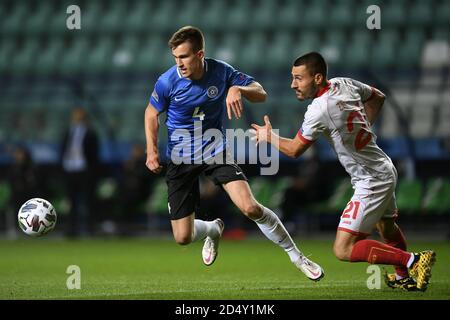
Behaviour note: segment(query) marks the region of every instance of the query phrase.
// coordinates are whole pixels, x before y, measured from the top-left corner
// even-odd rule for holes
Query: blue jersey
[[[214,155],[224,151],[226,142],[222,122],[223,117],[226,110],[226,98],[229,88],[234,85],[246,86],[253,82],[253,78],[236,70],[227,63],[214,59],[204,58],[205,73],[200,80],[191,80],[183,77],[175,65],[159,77],[155,85],[154,90],[150,98],[150,103],[160,112],[167,112],[166,124],[168,128],[168,139],[167,156],[173,160],[173,156],[183,157],[184,161],[188,160],[192,163],[200,163]],[[214,130],[220,133],[222,139],[207,138]]]

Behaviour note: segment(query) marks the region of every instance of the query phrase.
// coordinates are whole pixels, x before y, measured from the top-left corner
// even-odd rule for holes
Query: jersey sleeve
[[[168,85],[167,85],[160,77],[155,84],[154,89],[149,100],[152,105],[159,111],[157,112],[163,112],[168,109],[167,108],[170,100],[168,95],[169,91]]]
[[[361,97],[361,101],[364,102],[365,102],[371,98],[374,92],[373,88],[370,86],[359,81],[353,79],[351,80],[354,86],[355,86],[358,93]]]
[[[324,122],[321,108],[319,104],[312,103],[308,108],[305,114],[303,123],[300,129],[297,134],[300,139],[305,143],[310,144],[314,142],[324,130],[326,126]]]
[[[233,68],[231,65],[225,64],[226,71],[227,77],[227,83],[229,87],[234,86],[247,86],[253,82],[254,82],[254,78]]]

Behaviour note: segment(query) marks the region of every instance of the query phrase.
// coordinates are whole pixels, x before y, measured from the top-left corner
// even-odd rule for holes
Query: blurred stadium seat
[[[353,194],[353,190],[349,178],[345,177],[346,178],[337,179],[335,182],[335,187],[332,189],[334,190],[332,194],[328,200],[327,207],[330,213],[335,214],[338,212],[342,212],[345,208],[347,204],[350,200]]]
[[[3,1],[1,5],[2,19],[1,23],[0,70],[4,75],[45,76],[51,77],[57,75],[72,76],[104,73],[112,77],[123,77],[123,73],[147,73],[157,75],[173,63],[166,45],[168,36],[178,27],[188,24],[200,25],[207,36],[207,55],[223,59],[250,73],[262,71],[260,80],[266,83],[266,73],[287,72],[293,59],[302,52],[321,49],[333,67],[361,70],[365,68],[376,70],[378,74],[387,74],[399,68],[406,71],[418,69],[431,40],[440,40],[440,50],[448,50],[450,5],[447,1],[342,1],[246,0],[229,2],[222,0],[211,2],[204,0],[185,2],[174,0],[164,2],[137,0],[131,2],[110,0],[89,2],[81,0],[82,18],[82,31],[68,31],[65,27],[67,1],[44,0],[38,3],[28,2]],[[382,32],[366,30],[365,25],[367,14],[365,10],[369,4],[378,4],[382,10]],[[417,82],[405,75],[399,90],[414,90]],[[430,134],[425,130],[413,130],[412,134],[420,137]],[[275,101],[269,102],[274,115],[279,112],[275,106]],[[405,109],[409,106],[399,99],[400,106]],[[397,91],[395,82],[390,90]],[[444,85],[438,80],[437,88]],[[443,68],[450,63],[448,57]]]
[[[415,213],[420,213],[422,206],[423,189],[422,184],[419,180],[414,179],[412,180],[404,179],[400,179],[398,183],[396,196],[397,198],[397,205],[400,213],[410,214]]]
[[[428,179],[426,190],[423,200],[423,207],[426,211],[439,214],[448,213],[450,210],[450,196],[449,198],[450,190],[450,183],[449,179],[439,178]]]
[[[424,1],[420,0],[279,0],[192,0],[78,1],[81,11],[81,30],[67,30],[66,25],[68,0],[15,1],[3,0],[0,6],[0,144],[46,142],[57,148],[71,108],[76,105],[88,107],[109,155],[115,152],[116,143],[144,142],[143,113],[157,76],[175,63],[166,42],[171,34],[181,26],[189,24],[199,26],[206,34],[206,56],[221,59],[252,75],[263,84],[269,95],[267,102],[257,106],[248,103],[243,120],[225,122],[226,126],[247,129],[251,122],[261,122],[264,115],[268,113],[275,128],[279,128],[282,135],[294,137],[300,126],[307,104],[296,100],[290,86],[290,71],[293,60],[302,53],[319,49],[329,61],[329,75],[353,77],[384,90],[388,97],[375,130],[390,156],[399,161],[407,157],[419,155],[421,159],[447,161],[450,157],[446,142],[450,137],[450,24],[450,2],[443,0]],[[399,204],[407,210],[417,210],[421,205],[407,199],[423,194],[417,183],[400,181],[399,186]],[[351,195],[348,181],[337,181],[336,193],[329,200],[329,209],[342,211]],[[366,29],[367,6],[375,4],[381,7],[381,30]],[[261,201],[270,201],[279,184],[269,185],[263,181],[264,188],[260,186]],[[334,153],[319,142],[319,156],[323,161],[336,161]],[[152,200],[152,210],[166,211],[166,202]],[[426,194],[428,207],[433,207],[439,197]],[[411,150],[411,145],[425,146],[415,154]],[[165,130],[161,130],[162,146],[167,138]],[[270,197],[263,194],[266,186],[270,192]],[[431,184],[433,191],[439,183]]]
[[[158,179],[155,183],[152,194],[147,204],[149,213],[158,216],[164,216],[168,213],[167,192],[167,187],[165,179]],[[152,220],[157,220],[157,217],[152,216],[148,218]]]
[[[286,190],[291,184],[291,179],[288,177],[279,178],[274,181],[272,181],[263,177],[255,177],[250,179],[249,183],[253,193],[256,199],[262,204],[267,207],[275,210],[279,208],[283,200],[284,194]]]

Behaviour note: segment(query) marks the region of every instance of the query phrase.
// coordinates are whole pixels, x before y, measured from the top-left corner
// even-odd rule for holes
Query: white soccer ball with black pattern
[[[38,198],[34,198],[25,202],[21,207],[18,213],[18,222],[19,226],[24,233],[31,236],[36,237],[44,235],[53,230],[56,224],[57,219],[57,215],[55,210],[51,203],[44,199]]]

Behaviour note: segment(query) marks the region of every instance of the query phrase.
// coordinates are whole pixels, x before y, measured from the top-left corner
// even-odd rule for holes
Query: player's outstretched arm
[[[254,81],[247,86],[240,87],[240,90],[242,94],[248,101],[256,103],[265,101],[267,97],[267,93],[259,82]]]
[[[147,154],[146,165],[153,173],[157,173],[161,172],[162,168],[159,161],[158,146],[158,127],[159,129],[158,116],[159,112],[149,103],[145,111],[145,118],[144,122],[145,126],[145,132],[147,148],[146,147]]]
[[[255,140],[257,144],[263,141],[270,143],[278,149],[279,151],[292,158],[297,158],[305,152],[311,144],[308,144],[302,141],[297,135],[292,139],[282,137],[273,132],[269,117],[265,114],[264,119],[265,124],[263,126],[259,126],[255,124],[250,125],[253,127],[252,134],[253,132],[254,136],[251,140]]]
[[[247,86],[233,86],[229,88],[228,93],[226,98],[226,102],[228,117],[231,120],[233,113],[238,120],[241,117],[243,110],[242,96],[251,102],[263,102],[266,100],[267,94],[261,84],[255,81]]]
[[[377,118],[385,100],[385,95],[379,90],[375,88],[372,88],[373,92],[373,93],[369,100],[365,101],[364,104],[364,108],[366,112],[367,117],[370,124],[371,125],[374,123]]]

